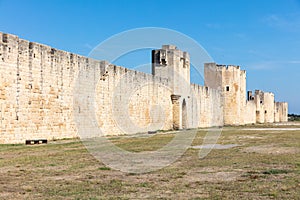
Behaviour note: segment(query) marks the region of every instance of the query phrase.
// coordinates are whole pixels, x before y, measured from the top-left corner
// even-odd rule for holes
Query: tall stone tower
[[[162,45],[162,49],[152,50],[152,74],[159,77],[165,78],[169,80],[171,84],[171,89],[173,92],[173,94],[179,95],[183,95],[189,90],[190,86],[190,59],[189,54],[178,49],[173,45]]]
[[[244,124],[244,111],[246,107],[246,73],[244,70],[240,70],[240,66],[224,65],[218,65],[215,63],[206,63],[204,68],[205,80],[205,86],[215,89],[220,90],[222,95],[223,108],[224,118],[224,125],[239,125]]]
[[[190,90],[190,59],[189,54],[178,49],[173,45],[163,45],[162,49],[152,50],[152,74],[159,77],[168,79],[169,84],[170,88],[172,94],[170,98],[171,98],[173,106],[173,128],[178,129],[187,128],[189,123],[188,117],[188,112],[190,112],[188,109]]]

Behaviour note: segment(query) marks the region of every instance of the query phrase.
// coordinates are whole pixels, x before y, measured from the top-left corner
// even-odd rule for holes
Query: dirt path
[[[300,128],[246,128],[241,130],[251,131],[255,130],[260,131],[296,131],[300,130]]]

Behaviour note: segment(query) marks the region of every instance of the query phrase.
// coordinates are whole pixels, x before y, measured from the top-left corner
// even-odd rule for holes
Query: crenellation
[[[0,32],[0,45],[2,45],[3,41],[3,34],[4,33]]]
[[[167,50],[177,50],[177,47],[174,45],[162,45],[162,49]]]
[[[8,41],[8,37],[9,35],[5,33],[3,33],[2,36],[2,43],[7,43]],[[12,36],[12,35],[11,34],[11,36]]]

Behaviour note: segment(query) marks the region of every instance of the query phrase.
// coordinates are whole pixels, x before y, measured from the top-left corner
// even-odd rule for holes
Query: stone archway
[[[180,129],[180,97],[182,96],[178,95],[173,95],[175,94],[171,95],[172,105],[173,103],[172,107],[173,111],[173,129],[176,130]]]
[[[186,129],[187,127],[187,108],[185,99],[183,99],[182,106],[182,129]]]

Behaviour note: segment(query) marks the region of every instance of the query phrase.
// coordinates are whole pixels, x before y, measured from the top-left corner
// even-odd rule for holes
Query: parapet
[[[170,62],[172,60],[177,59],[184,60],[185,64],[183,65],[188,66],[189,66],[190,57],[188,52],[182,51],[179,49],[174,45],[162,45],[162,47],[163,48],[159,49],[152,50],[152,62],[153,66],[151,67],[160,67],[167,66],[170,64],[174,64],[174,62],[179,62],[177,61],[179,60]]]
[[[162,45],[162,49],[167,50],[173,50],[178,48],[174,45]]]
[[[259,90],[255,90],[255,95],[259,95],[263,93],[263,91]]]
[[[252,93],[252,91],[248,91],[247,94],[247,101],[254,101],[255,99],[255,98]]]
[[[3,43],[7,43],[12,40],[16,40],[17,41],[18,40],[18,36],[11,34],[4,33],[0,32],[0,36],[1,40],[0,42]]]
[[[274,96],[274,93],[270,92],[265,92],[261,90],[255,90],[255,95],[267,95]]]
[[[217,64],[213,62],[214,63],[205,63],[205,68],[207,68],[207,67],[211,69],[214,69],[216,71],[234,71],[239,70],[241,71],[241,75],[242,74],[247,72],[244,70],[240,70],[240,66],[234,65],[229,65]]]

